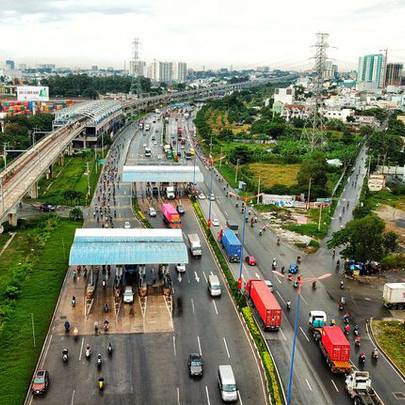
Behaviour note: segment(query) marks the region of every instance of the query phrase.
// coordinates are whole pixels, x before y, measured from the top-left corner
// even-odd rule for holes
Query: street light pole
[[[242,283],[242,279],[243,261],[243,254],[244,248],[245,232],[246,222],[247,204],[247,200],[244,209],[243,221],[242,228],[241,254],[240,261],[240,268],[239,273],[238,284],[240,287],[241,290]]]
[[[300,276],[294,279],[294,282],[298,283],[298,292],[296,308],[295,321],[293,341],[292,352],[291,357],[289,377],[289,382],[287,398],[287,405],[291,405],[291,395],[292,381],[294,362],[295,357],[296,339],[298,327],[298,319],[299,311],[301,296],[301,289],[303,284],[311,282],[315,282],[326,278],[331,276],[331,273],[327,273],[318,277],[310,278],[305,279]],[[289,277],[278,271],[273,271],[273,273],[285,279]]]
[[[209,210],[208,223],[208,227],[211,227],[211,206],[212,202],[211,200],[213,185],[213,162],[211,159],[211,174],[210,187],[209,204]]]

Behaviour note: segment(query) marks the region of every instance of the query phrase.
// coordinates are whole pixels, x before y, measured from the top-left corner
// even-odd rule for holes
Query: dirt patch
[[[405,211],[386,205],[380,205],[376,212],[379,217],[385,221],[386,225],[386,231],[393,231],[398,234],[400,241],[401,246],[405,246]]]

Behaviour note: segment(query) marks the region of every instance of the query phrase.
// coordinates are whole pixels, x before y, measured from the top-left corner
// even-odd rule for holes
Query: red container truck
[[[351,371],[350,356],[350,344],[341,329],[336,326],[326,326],[322,328],[321,337],[319,344],[322,352],[332,372],[337,373],[346,373]]]
[[[163,221],[165,222],[168,227],[175,229],[181,228],[181,222],[179,213],[177,211],[172,204],[168,203],[163,203],[162,206]]]
[[[279,330],[281,323],[281,307],[265,282],[260,279],[249,279],[245,287],[246,294],[255,308],[256,308],[261,318],[263,330]]]

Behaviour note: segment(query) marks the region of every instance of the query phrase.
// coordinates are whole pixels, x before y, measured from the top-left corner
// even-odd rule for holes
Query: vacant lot
[[[297,180],[297,175],[300,168],[300,164],[290,164],[288,165],[274,164],[256,163],[252,163],[247,165],[247,167],[253,174],[257,180],[260,176],[260,181],[263,186],[271,187],[276,184],[281,184],[289,186],[296,184]]]

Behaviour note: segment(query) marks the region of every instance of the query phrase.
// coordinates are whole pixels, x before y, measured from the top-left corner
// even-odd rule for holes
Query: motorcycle
[[[372,358],[375,360],[377,360],[379,356],[379,353],[377,349],[375,348],[372,353]]]
[[[92,351],[90,345],[87,345],[85,352],[85,355],[86,359],[90,359]]]
[[[108,343],[107,351],[108,349],[108,354],[111,355],[113,350],[113,348],[111,342]]]
[[[102,358],[101,354],[98,354],[97,357],[97,366],[99,369],[102,365]]]
[[[360,347],[361,343],[361,340],[359,336],[357,336],[355,340],[355,345],[358,347]]]
[[[105,314],[106,313],[109,311],[109,307],[107,303],[104,305]]]
[[[109,321],[107,320],[105,320],[104,325],[104,331],[107,332],[108,332],[109,328]]]
[[[67,349],[63,349],[62,354],[62,358],[63,362],[67,362],[68,360],[68,351]]]
[[[291,308],[291,303],[289,300],[286,305],[287,310],[290,310]]]
[[[278,237],[277,242],[277,246],[280,246],[280,240]]]
[[[106,280],[104,279],[103,278],[102,283],[103,289],[107,288],[106,287]]]
[[[262,236],[263,233],[262,230],[259,230],[259,236]]]
[[[362,352],[359,356],[359,363],[363,365],[365,364],[366,358],[365,354],[363,353]]]
[[[353,333],[355,337],[359,336],[359,332],[357,327],[354,327]]]
[[[299,256],[297,256],[297,264],[299,265],[301,262],[301,257]]]
[[[75,307],[76,303],[76,299],[74,295],[72,298],[71,305],[72,303],[72,307]]]
[[[101,376],[98,380],[98,387],[99,391],[103,391],[104,390],[105,382],[104,378],[102,377]]]
[[[344,284],[342,280],[340,283],[340,289],[344,289]],[[337,267],[339,267],[338,265]]]
[[[70,330],[70,323],[67,321],[65,321],[64,326],[66,332],[68,333]]]
[[[298,281],[295,281],[294,284],[294,288],[298,288]]]
[[[77,340],[79,335],[79,332],[77,327],[75,327],[73,331],[74,339]]]
[[[315,290],[316,290],[316,281],[313,281],[312,284],[312,289]]]
[[[351,326],[347,325],[346,326],[344,329],[344,333],[347,335],[349,335],[350,331],[350,327]]]

